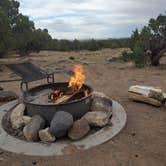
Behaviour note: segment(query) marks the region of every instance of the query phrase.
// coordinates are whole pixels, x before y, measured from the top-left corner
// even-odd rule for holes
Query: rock
[[[94,112],[89,112],[84,115],[84,117],[88,122],[90,126],[101,127],[106,126],[109,122],[109,117],[107,113],[100,111],[92,111]]]
[[[0,91],[4,90],[2,89],[4,88],[0,87]]]
[[[10,115],[10,121],[13,129],[17,129],[23,126],[24,122],[23,124],[23,119],[22,118],[24,114],[25,106],[25,105],[21,103],[22,104],[18,104],[12,111]]]
[[[98,92],[94,94],[93,95],[93,99],[91,109],[93,111],[101,111],[107,113],[109,117],[112,115],[112,102],[109,98],[109,96],[108,98],[105,94]]]
[[[10,91],[0,91],[0,102],[6,102],[14,100],[18,98],[18,97],[14,92]]]
[[[26,125],[31,121],[31,117],[27,116],[24,116],[25,105],[21,103],[22,104],[18,104],[12,111],[10,115],[10,121],[13,129],[18,129]]]
[[[53,142],[57,139],[50,133],[50,129],[48,128],[44,129],[39,131],[39,137],[42,142]]]
[[[28,141],[38,141],[39,138],[38,133],[41,129],[43,129],[45,125],[45,121],[41,116],[37,115],[36,115],[34,116],[33,116],[29,124],[26,125],[23,130],[23,133],[25,137]]]
[[[29,124],[32,119],[32,118],[28,116],[24,116],[22,117],[23,121],[24,125],[25,125]]]
[[[98,97],[103,97],[110,98],[108,96],[101,92],[95,91],[92,93],[92,96],[93,98]]]
[[[50,129],[51,134],[58,138],[61,137],[65,136],[67,132],[73,124],[73,118],[71,114],[63,111],[60,111],[56,113],[55,114],[51,122]]]
[[[68,137],[72,139],[73,140],[78,140],[85,136],[90,131],[90,127],[87,120],[83,118],[74,122],[72,127],[71,128],[68,133]]]

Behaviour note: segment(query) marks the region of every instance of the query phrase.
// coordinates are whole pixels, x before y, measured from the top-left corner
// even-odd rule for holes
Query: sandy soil
[[[156,108],[145,104],[133,102],[128,99],[127,91],[129,86],[137,84],[142,85],[148,85],[161,87],[162,89],[166,91],[166,57],[161,60],[161,66],[157,67],[148,67],[141,69],[136,69],[132,63],[110,62],[108,60],[119,55],[123,49],[117,49],[113,50],[105,49],[105,50],[94,52],[89,52],[87,51],[74,53],[74,52],[63,53],[55,52],[42,52],[38,54],[33,54],[27,58],[13,58],[0,60],[1,64],[18,61],[29,60],[47,71],[55,71],[55,75],[56,81],[68,81],[70,77],[73,65],[79,63],[84,65],[86,77],[86,83],[92,86],[96,90],[101,91],[122,104],[126,110],[128,118],[126,126],[120,134],[104,144],[82,152],[79,152],[68,155],[57,157],[46,157],[42,158],[38,157],[30,157],[22,155],[16,155],[0,150],[0,166],[29,166],[33,165],[48,166],[105,166],[166,166],[166,105],[160,108]],[[14,90],[18,95],[22,95],[19,89],[19,81],[14,82],[0,83],[0,86],[7,90]],[[9,70],[2,66],[0,76],[0,80],[11,79],[17,79],[18,77]],[[36,83],[38,84],[45,83],[45,79]],[[71,55],[76,59],[70,60]],[[37,84],[32,83],[31,83],[31,87]]]

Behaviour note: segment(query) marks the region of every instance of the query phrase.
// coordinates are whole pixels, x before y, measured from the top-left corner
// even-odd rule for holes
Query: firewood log
[[[159,101],[152,98],[149,98],[145,96],[138,94],[130,92],[129,93],[129,98],[130,98],[135,101],[138,101],[153,105],[158,107],[162,106],[162,102]]]
[[[82,90],[79,91],[76,91],[72,94],[68,95],[64,95],[60,97],[54,101],[54,104],[58,104],[65,103],[69,101],[71,101],[75,99],[81,97],[79,96],[84,97],[84,91]]]
[[[163,94],[161,89],[152,87],[144,86],[137,86],[139,85],[130,87],[128,92],[129,94],[129,98],[130,98],[135,101],[139,101],[150,104],[156,106],[162,106],[165,101],[164,96],[164,94]]]
[[[58,98],[58,99],[54,101],[54,104],[61,104],[66,102],[74,95],[64,95]]]
[[[164,99],[166,102],[166,93],[163,93]]]

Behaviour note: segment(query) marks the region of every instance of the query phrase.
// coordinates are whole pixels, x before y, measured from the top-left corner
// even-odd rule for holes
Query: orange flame
[[[80,90],[82,87],[84,83],[85,79],[85,75],[83,74],[84,72],[83,66],[78,64],[79,65],[75,65],[74,68],[74,76],[71,77],[70,80],[68,87],[73,87],[73,86],[77,87],[77,90]]]
[[[89,92],[90,91],[86,90],[84,92],[84,96],[88,96]]]

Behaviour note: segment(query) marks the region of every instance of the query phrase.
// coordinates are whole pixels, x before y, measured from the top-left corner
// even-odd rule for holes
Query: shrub
[[[147,64],[146,61],[147,61],[143,45],[139,42],[137,42],[137,45],[136,43],[133,49],[133,52],[128,52],[124,51],[122,54],[121,58],[124,62],[133,61],[135,63],[136,67],[140,67],[139,68],[143,67]]]
[[[147,63],[146,56],[143,45],[139,42],[137,42],[134,48],[133,53],[133,61],[134,61],[136,66],[140,68],[145,66]]]
[[[133,52],[129,52],[126,51],[122,52],[122,54],[121,59],[125,62],[132,61],[133,59]]]

